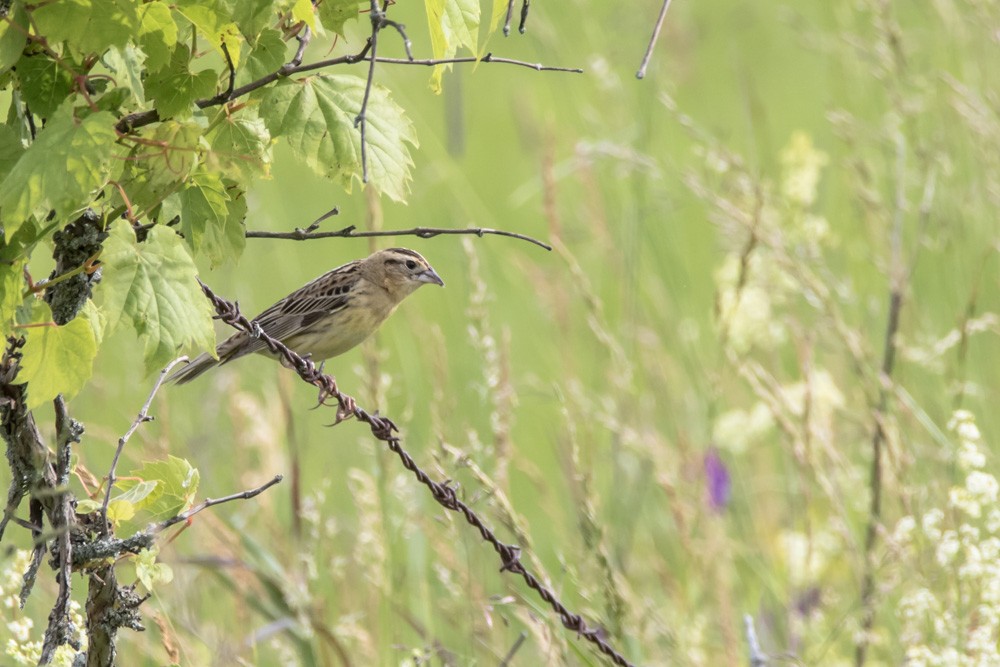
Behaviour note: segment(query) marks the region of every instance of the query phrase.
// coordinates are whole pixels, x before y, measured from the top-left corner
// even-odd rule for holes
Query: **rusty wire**
[[[501,562],[500,571],[519,575],[558,615],[564,626],[590,642],[615,664],[624,667],[634,666],[602,637],[601,629],[589,626],[581,616],[573,613],[520,562],[520,547],[502,542],[475,512],[457,497],[454,489],[446,482],[436,482],[420,467],[403,447],[398,428],[391,419],[368,411],[357,405],[352,397],[340,391],[335,378],[325,373],[310,360],[299,355],[282,343],[261,330],[259,326],[241,313],[237,304],[217,295],[204,283],[199,280],[202,290],[213,305],[220,320],[233,327],[258,337],[270,351],[278,356],[306,382],[320,389],[320,401],[331,398],[337,401],[340,414],[351,414],[360,421],[368,424],[374,437],[383,442],[396,454],[404,466],[428,489],[435,500],[444,508],[462,514],[467,522],[478,530],[483,540],[489,543],[499,555]]]

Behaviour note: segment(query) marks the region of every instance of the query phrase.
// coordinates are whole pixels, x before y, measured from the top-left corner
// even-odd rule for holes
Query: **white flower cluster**
[[[905,647],[907,667],[975,667],[1000,664],[1000,508],[998,504],[1000,485],[995,477],[983,470],[987,462],[981,434],[971,413],[961,410],[954,413],[948,427],[957,439],[955,462],[964,475],[963,483],[948,490],[948,509],[932,508],[919,517],[905,516],[898,522],[892,534],[892,541],[904,552],[904,566],[913,574],[904,579],[910,587],[901,598],[897,612],[903,631],[901,638]],[[921,559],[925,553],[932,558]]]
[[[820,256],[824,246],[832,243],[829,221],[809,210],[817,200],[822,171],[828,160],[826,154],[815,148],[808,134],[796,131],[781,154],[783,169],[779,186],[751,178],[739,164],[717,152],[709,151],[703,154],[707,169],[725,177],[724,190],[730,192],[720,213],[723,220],[735,217],[732,211],[753,211],[753,229],[760,242],[745,256],[742,250],[728,253],[715,275],[717,287],[717,319],[729,345],[738,353],[745,353],[753,348],[774,349],[786,340],[787,335],[780,309],[793,300],[799,300],[808,290],[787,270],[788,261],[809,261]],[[745,228],[749,224],[743,219],[739,224]]]
[[[37,665],[41,655],[42,641],[32,633],[35,629],[33,620],[21,612],[19,595],[23,582],[23,574],[28,568],[32,552],[25,550],[16,550],[13,554],[13,558],[0,566],[0,603],[2,603],[2,621],[7,631],[7,640],[3,648],[5,653],[12,661],[12,665]],[[80,605],[75,601],[70,601],[70,619],[77,634],[76,638],[86,651],[87,640],[82,631],[84,621]],[[57,667],[71,667],[77,653],[70,647],[65,645],[58,648],[51,664]]]

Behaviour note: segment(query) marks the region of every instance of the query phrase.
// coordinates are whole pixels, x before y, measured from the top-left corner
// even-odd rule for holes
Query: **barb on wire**
[[[654,49],[662,28],[666,14],[672,0],[664,0],[649,43],[636,75],[636,79],[643,79]]]
[[[495,235],[513,238],[525,241],[551,251],[552,247],[548,244],[529,236],[513,232],[488,228],[473,228],[457,229],[416,227],[409,229],[397,230],[358,231],[353,224],[340,230],[321,232],[315,231],[318,225],[318,221],[305,228],[297,228],[290,232],[278,232],[251,230],[245,232],[246,238],[256,238],[279,239],[302,241],[306,240],[328,238],[355,238],[378,237],[413,236],[424,239],[432,238],[441,235],[473,235],[481,237],[488,235]]]
[[[474,511],[457,497],[455,490],[446,482],[434,482],[403,447],[398,428],[392,420],[377,413],[370,413],[358,405],[352,397],[340,391],[335,378],[325,373],[310,360],[302,357],[258,327],[241,313],[237,305],[217,295],[205,284],[199,280],[203,292],[213,305],[220,319],[236,329],[256,334],[261,342],[287,366],[295,370],[302,380],[320,389],[321,399],[332,398],[338,402],[338,413],[345,411],[369,426],[373,436],[387,446],[442,507],[462,515],[468,523],[478,531],[482,539],[494,548],[501,562],[500,571],[519,575],[529,588],[533,589],[558,615],[563,625],[591,643],[615,664],[621,667],[631,667],[631,663],[605,640],[600,628],[590,627],[580,615],[572,613],[545,585],[520,562],[520,547],[503,543]]]
[[[119,439],[106,481],[107,485],[101,508],[101,523],[100,530],[102,535],[108,535],[107,512],[113,487],[116,481],[116,469],[121,455],[127,442],[139,427],[142,424],[154,419],[147,414],[155,396],[173,368],[177,365],[188,360],[185,355],[172,361],[161,371],[144,404],[128,429]]]

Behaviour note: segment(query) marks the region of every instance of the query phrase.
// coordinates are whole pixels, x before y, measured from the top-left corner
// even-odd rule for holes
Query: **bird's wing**
[[[335,269],[317,278],[276,303],[257,316],[253,321],[258,324],[263,332],[278,340],[283,341],[307,328],[321,319],[346,307],[351,299],[351,290],[357,286],[360,279],[359,268],[362,260],[356,260]],[[220,345],[219,355],[229,361],[267,348],[263,341],[252,339],[248,334],[241,332]],[[230,354],[224,349],[232,341]]]

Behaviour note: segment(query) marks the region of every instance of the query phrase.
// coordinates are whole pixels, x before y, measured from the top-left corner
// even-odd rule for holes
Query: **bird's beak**
[[[432,268],[428,268],[417,276],[417,280],[421,282],[439,285],[443,287],[444,283],[437,273]]]

